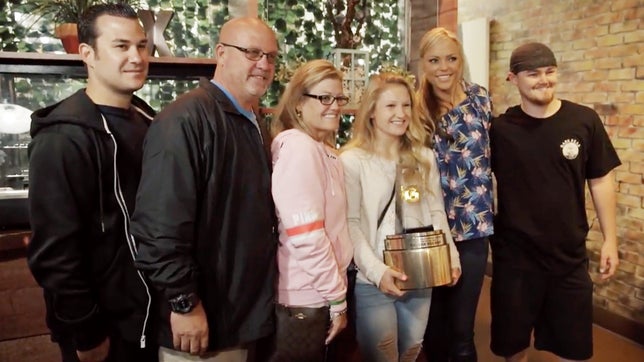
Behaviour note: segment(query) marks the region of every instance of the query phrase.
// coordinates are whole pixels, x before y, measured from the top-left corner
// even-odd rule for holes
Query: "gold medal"
[[[416,185],[408,185],[406,186],[401,186],[401,194],[402,200],[408,203],[414,203],[419,202],[420,198],[421,195],[419,190]]]

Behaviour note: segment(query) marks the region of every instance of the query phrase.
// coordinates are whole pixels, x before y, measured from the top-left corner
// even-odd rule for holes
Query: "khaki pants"
[[[248,348],[234,348],[213,352],[209,352],[203,355],[199,356],[192,355],[188,353],[175,350],[163,347],[160,347],[159,352],[159,362],[228,362],[246,362],[248,355]]]

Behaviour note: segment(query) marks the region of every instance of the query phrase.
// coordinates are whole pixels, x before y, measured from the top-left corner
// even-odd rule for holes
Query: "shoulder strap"
[[[377,222],[377,228],[379,228],[390,205],[394,197],[396,188],[394,183],[394,185],[391,195],[385,207],[380,214],[378,219]]]

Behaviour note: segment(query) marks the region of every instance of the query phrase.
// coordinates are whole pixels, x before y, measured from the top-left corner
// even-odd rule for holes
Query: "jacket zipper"
[[[134,238],[129,231],[130,229],[130,217],[122,192],[117,167],[117,158],[118,148],[116,140],[109,128],[105,117],[101,113],[104,129],[109,135],[114,147],[113,159],[114,185],[114,193],[124,218],[124,231],[128,246],[133,262],[135,261],[137,250]],[[140,348],[145,348],[146,344],[146,337],[145,333],[150,312],[151,302],[151,296],[149,288],[141,272],[137,269],[137,274],[145,288],[148,299],[146,310],[146,314],[141,332],[140,343]]]

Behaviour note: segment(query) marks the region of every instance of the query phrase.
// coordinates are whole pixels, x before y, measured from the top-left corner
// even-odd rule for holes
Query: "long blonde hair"
[[[417,97],[412,86],[403,75],[387,72],[383,72],[370,77],[367,88],[361,99],[361,103],[352,127],[351,139],[340,151],[345,151],[352,148],[360,148],[370,153],[375,153],[375,142],[376,132],[373,117],[377,102],[384,91],[392,85],[403,85],[408,92],[411,100],[411,118],[405,134],[401,136],[399,155],[399,163],[406,166],[417,166],[425,174],[429,172],[430,164],[422,154],[426,133],[419,113]]]
[[[293,128],[299,129],[311,135],[309,128],[303,121],[300,114],[298,115],[297,108],[303,100],[305,93],[308,93],[310,88],[327,79],[335,79],[342,82],[343,74],[333,64],[326,60],[320,59],[309,61],[303,64],[295,71],[279,101],[271,125],[271,135],[273,138],[282,131]],[[334,132],[329,132],[324,142],[335,149],[335,136]]]
[[[432,84],[428,81],[426,76],[422,74],[418,91],[421,111],[423,112],[426,128],[432,133],[436,131],[440,132],[440,128],[436,124],[442,117],[446,113],[451,109],[450,105],[436,97],[434,91]],[[426,54],[429,50],[439,42],[445,40],[451,40],[458,46],[459,52],[458,56],[460,60],[460,64],[457,76],[459,82],[463,80],[464,74],[465,57],[462,45],[456,34],[442,27],[436,27],[426,32],[420,41],[419,50],[421,61],[423,61]]]

